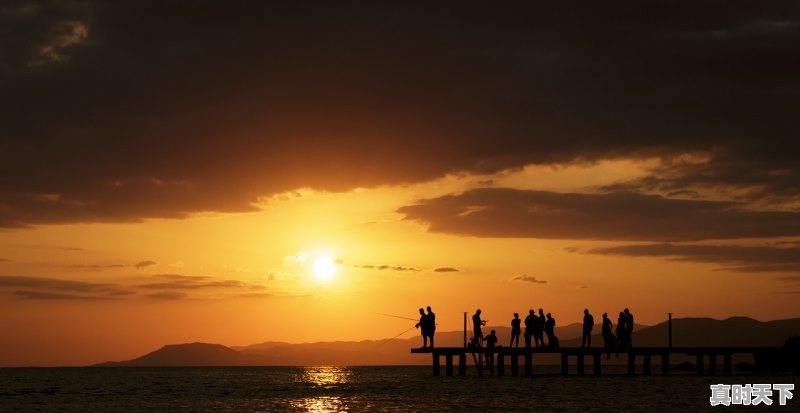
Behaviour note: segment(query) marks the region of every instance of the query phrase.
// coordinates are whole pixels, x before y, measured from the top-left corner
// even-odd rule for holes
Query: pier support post
[[[512,354],[510,355],[511,363],[511,373],[513,376],[517,376],[519,374],[518,369],[518,354]]]
[[[643,372],[646,376],[651,374],[651,354],[647,353],[643,355],[644,360],[643,361]]]
[[[562,353],[561,358],[561,371],[562,375],[567,375],[568,373],[568,356],[566,353]]]
[[[669,357],[670,357],[668,352],[664,352],[666,353],[662,353],[661,357],[662,367],[662,375],[668,375],[669,373]]]
[[[527,351],[526,350],[524,359],[525,367],[524,365],[525,371],[525,375],[528,376],[532,375],[532,351]]]
[[[580,375],[584,375],[584,353],[582,352],[577,355],[577,374]]]
[[[459,369],[458,373],[461,377],[466,375],[466,366],[467,362],[466,353],[462,352],[463,353],[459,353]]]
[[[726,375],[731,375],[731,366],[731,354],[726,352],[723,356],[723,373]]]
[[[628,374],[630,375],[634,375],[635,373],[635,353],[629,350],[628,355]]]
[[[703,375],[704,373],[704,356],[702,353],[698,353],[696,357],[696,366],[697,374],[699,375]]]
[[[593,355],[593,370],[595,375],[600,375],[601,373],[601,358],[602,354],[598,352]]]
[[[448,376],[452,376],[453,374],[453,355],[449,353],[448,352],[445,356],[446,368],[446,375]]]
[[[505,356],[503,351],[502,350],[498,350],[497,355],[497,374],[500,376],[504,376],[505,372]]]
[[[716,375],[717,365],[717,354],[713,353],[712,352],[709,356],[709,367],[708,371],[709,375]]]
[[[440,374],[440,365],[439,354],[436,352],[432,352],[432,361],[433,375],[435,376],[439,376]]]

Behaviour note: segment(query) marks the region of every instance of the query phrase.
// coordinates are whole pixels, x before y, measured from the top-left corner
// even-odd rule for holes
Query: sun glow
[[[337,265],[329,256],[325,255],[320,255],[315,259],[312,267],[312,271],[317,280],[323,281],[327,281],[332,279],[335,275],[337,270]]]

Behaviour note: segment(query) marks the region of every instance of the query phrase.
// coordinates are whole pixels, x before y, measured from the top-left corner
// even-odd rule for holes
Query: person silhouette
[[[546,320],[542,307],[537,311],[539,311],[539,316],[535,316],[535,320],[534,329],[533,333],[537,349],[545,346],[543,334]]]
[[[426,317],[427,325],[427,331],[429,335],[430,348],[434,348],[434,337],[436,328],[435,315],[432,311],[431,307],[427,305],[427,313]]]
[[[554,349],[559,348],[559,342],[558,338],[554,335],[554,329],[556,325],[556,321],[549,312],[547,315],[547,319],[544,327],[544,331],[548,338],[548,347]]]
[[[525,327],[525,332],[524,332],[526,348],[531,348],[531,337],[533,336],[534,326],[536,322],[537,317],[533,309],[529,309],[529,315],[524,319]]]
[[[628,341],[626,337],[626,328],[627,318],[624,312],[620,312],[618,317],[618,321],[616,329],[617,341],[617,356],[620,349],[625,350],[627,349],[627,343]]]
[[[586,347],[591,348],[591,336],[594,323],[594,317],[590,314],[588,309],[584,309],[583,325],[582,344],[582,348]]]
[[[422,348],[427,348],[427,342],[429,334],[428,333],[428,327],[427,316],[423,308],[419,308],[420,317],[419,322],[414,326],[419,329],[420,329],[423,340],[423,344]]]
[[[495,330],[491,330],[490,334],[485,337],[486,347],[486,358],[487,366],[491,373],[494,374],[494,351],[498,340]]]
[[[604,345],[607,351],[607,359],[609,359],[612,351],[615,346],[615,338],[612,332],[613,325],[611,321],[608,317],[607,313],[603,313],[602,317],[603,321],[601,333],[604,341]]]
[[[514,346],[518,347],[519,343],[519,339],[521,331],[521,320],[518,313],[513,313],[514,317],[511,321],[511,338],[510,342],[509,347],[514,347]]]
[[[628,308],[624,308],[624,313],[626,318],[625,327],[627,343],[628,349],[632,348],[632,335],[634,328],[634,319],[633,315]]]
[[[484,337],[482,333],[482,326],[486,324],[486,321],[481,320],[480,316],[482,312],[478,308],[476,312],[472,317],[473,327],[474,331],[473,344],[478,347],[480,346],[480,340]]]

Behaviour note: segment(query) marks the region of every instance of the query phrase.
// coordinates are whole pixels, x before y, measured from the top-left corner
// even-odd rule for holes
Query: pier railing
[[[709,374],[717,374],[718,358],[722,357],[722,373],[728,375],[732,373],[732,355],[737,354],[753,355],[756,373],[765,366],[764,360],[779,358],[786,350],[781,347],[639,347],[620,352],[620,356],[627,355],[628,374],[636,374],[637,361],[641,361],[642,374],[649,376],[652,372],[652,361],[654,357],[660,360],[661,375],[668,375],[670,371],[670,355],[683,355],[696,358],[695,368],[698,375]],[[510,363],[510,375],[519,375],[519,357],[524,359],[524,375],[532,375],[534,356],[544,354],[561,354],[561,373],[567,375],[570,371],[570,359],[574,359],[576,364],[576,374],[585,375],[585,357],[592,357],[593,374],[598,375],[602,373],[602,356],[608,352],[603,348],[566,348],[550,349],[498,347],[492,350],[497,375],[506,375],[506,357]],[[431,354],[433,375],[440,375],[440,358],[445,357],[445,373],[449,376],[453,375],[454,357],[458,357],[458,375],[466,375],[467,355],[487,354],[487,350],[480,348],[448,347],[436,347],[438,348],[412,349],[411,354]],[[474,360],[480,359],[474,356]],[[479,373],[483,370],[479,367]]]

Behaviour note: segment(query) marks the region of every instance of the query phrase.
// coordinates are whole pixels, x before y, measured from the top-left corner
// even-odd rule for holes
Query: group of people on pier
[[[538,314],[531,308],[525,319],[521,320],[518,313],[513,313],[514,317],[511,321],[511,335],[509,347],[519,347],[519,339],[523,332],[522,325],[524,321],[524,339],[526,348],[534,347],[538,349],[559,349],[559,341],[555,334],[556,321],[549,312],[545,315],[544,309],[538,308]],[[616,330],[606,312],[602,316],[601,334],[608,357],[614,352],[618,353],[632,348],[632,334],[634,327],[634,316],[627,307],[619,315]],[[469,344],[470,347],[484,347],[489,354],[495,349],[498,340],[495,329],[485,336],[482,329],[488,321],[481,319],[482,311],[478,308],[472,317],[473,337]],[[420,307],[420,320],[415,326],[421,330],[423,338],[423,348],[427,347],[430,340],[430,348],[434,347],[435,316],[429,305],[426,312]],[[595,323],[594,318],[588,309],[584,309],[581,348],[591,348],[592,333]]]

